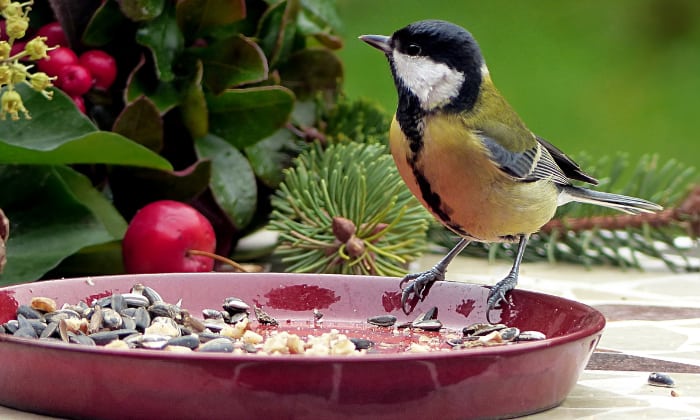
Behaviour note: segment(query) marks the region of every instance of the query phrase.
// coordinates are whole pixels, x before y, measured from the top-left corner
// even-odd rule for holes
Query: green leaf
[[[144,146],[153,151],[158,152],[163,148],[163,121],[159,111],[153,102],[143,95],[134,101],[126,105],[116,120],[113,127],[113,132],[120,134]]]
[[[78,201],[89,209],[105,228],[110,235],[115,238],[121,239],[124,235],[127,228],[127,223],[121,215],[107,199],[104,195],[97,190],[91,185],[90,180],[80,173],[66,167],[60,166],[56,166],[54,169],[56,173],[60,175],[63,181]]]
[[[168,82],[174,80],[173,65],[176,58],[181,54],[184,44],[184,38],[178,27],[174,17],[174,11],[172,7],[168,7],[159,16],[138,29],[136,36],[136,42],[148,48],[152,53],[156,66],[156,72],[159,79],[164,82]]]
[[[201,160],[184,169],[177,171],[164,171],[144,168],[122,167],[113,167],[109,176],[109,181],[115,204],[122,214],[129,217],[146,204],[158,200],[167,199],[186,202],[201,194],[209,184],[211,173],[211,162]]]
[[[316,48],[302,50],[293,54],[279,70],[283,85],[293,90],[297,96],[303,99],[308,98],[321,91],[328,98],[336,95],[342,83],[343,77],[343,70],[342,63],[336,55],[327,49]]]
[[[335,5],[335,1],[323,0],[300,0],[301,6],[301,10],[299,28],[307,35],[312,35],[318,32],[326,32],[330,31],[337,32],[342,28],[342,23]],[[302,18],[305,23],[304,25],[301,24]]]
[[[209,96],[207,100],[209,107],[209,120],[210,132],[224,139],[238,149],[251,145],[274,133],[288,121],[294,102],[294,95],[287,88],[277,86],[228,90],[217,96]]]
[[[176,16],[177,22],[183,33],[193,37],[198,35],[205,30],[212,27],[225,25],[236,22],[246,17],[246,6],[244,0],[182,0],[177,3]]]
[[[256,208],[257,200],[257,188],[253,171],[245,156],[238,150],[222,139],[211,134],[197,140],[195,144],[199,158],[209,158],[212,162],[212,176],[210,187],[219,206],[227,214],[238,229],[243,229],[251,221]]]
[[[322,45],[328,48],[334,50],[338,50],[344,47],[343,39],[339,36],[323,32],[318,33],[314,34],[314,38]]]
[[[68,256],[85,247],[115,240],[126,224],[107,209],[109,205],[104,198],[100,201],[99,196],[86,178],[66,166],[0,166],[0,183],[3,187],[3,192],[0,196],[0,204],[11,221],[12,234],[7,245],[7,264],[0,278],[2,285],[36,280]],[[111,227],[106,227],[102,222],[107,222]]]
[[[183,123],[188,129],[192,138],[202,137],[209,132],[207,104],[202,86],[203,68],[202,62],[197,60],[195,64],[196,69],[194,74],[182,89],[182,97],[180,109],[182,116]]]
[[[337,32],[341,29],[341,22],[336,9],[334,2],[326,0],[301,0],[301,10],[297,22],[298,29],[303,34],[309,36],[314,36],[320,43],[328,48],[334,49],[338,49],[342,48],[343,44],[342,38],[332,33]]]
[[[119,5],[114,1],[105,1],[100,6],[90,20],[82,35],[82,41],[85,45],[92,46],[102,46],[107,44],[114,39],[115,36],[126,22],[124,15],[120,12]]]
[[[0,139],[0,164],[69,164],[84,163],[89,164],[96,163],[125,165],[169,170],[173,168],[167,160],[144,147],[118,134],[110,132],[98,131],[77,138],[69,139],[52,149],[35,149],[18,146]]]
[[[295,125],[302,127],[313,127],[319,119],[319,105],[315,98],[304,100],[296,99],[292,113],[291,120]]]
[[[238,35],[233,37],[220,40],[204,48],[199,48],[192,51],[202,60],[204,67],[204,80],[208,87],[217,95],[227,88],[245,84],[255,83],[267,79],[268,75],[267,61],[263,52],[257,44],[245,37]]]
[[[121,241],[114,241],[86,247],[62,260],[56,268],[47,273],[45,277],[52,278],[59,278],[89,276],[121,274],[125,272],[122,259],[122,250]]]
[[[280,62],[284,62],[292,50],[296,32],[296,22],[300,7],[298,0],[284,0],[270,7],[261,18],[258,31],[258,37],[260,45],[268,58],[270,66],[272,69]]]
[[[61,92],[55,92],[53,101],[46,100],[41,94],[19,84],[17,89],[24,99],[25,105],[32,112],[32,119],[0,124],[0,164],[12,164],[16,163],[31,164],[105,163],[118,164],[170,169],[171,165],[167,160],[136,143],[116,133],[99,131],[88,119],[77,110],[71,100]]]
[[[142,21],[149,21],[159,16],[163,11],[165,4],[165,0],[121,0],[118,2],[122,13],[131,20],[139,22]]]
[[[271,188],[277,188],[284,177],[283,169],[290,167],[291,159],[301,150],[295,139],[295,137],[289,130],[281,129],[268,138],[262,140],[251,146],[245,148],[245,153],[255,173],[261,180],[266,185]]]
[[[144,67],[145,59],[142,55],[140,60],[130,74],[127,80],[127,86],[124,92],[124,101],[129,104],[142,96],[147,96],[154,104],[162,116],[180,103],[180,94],[172,83],[159,80]]]

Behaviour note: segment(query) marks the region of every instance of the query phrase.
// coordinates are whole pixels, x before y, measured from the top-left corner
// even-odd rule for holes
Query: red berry
[[[79,64],[69,64],[64,66],[59,71],[57,75],[56,86],[58,87],[70,96],[80,96],[88,92],[92,85],[92,78],[88,70]]]
[[[86,110],[84,100],[82,96],[72,96],[71,98],[72,100],[75,104],[78,109],[84,114],[86,114]]]
[[[6,33],[6,21],[3,19],[1,19],[0,22],[0,41],[6,41],[9,39]]]
[[[94,80],[95,87],[106,90],[112,85],[117,75],[117,67],[115,59],[110,55],[100,50],[90,50],[83,53],[79,58],[79,63],[89,70]]]
[[[163,200],[150,203],[137,212],[131,221],[124,237],[122,245],[122,252],[124,264],[127,273],[190,272],[204,272],[213,270],[214,261],[209,257],[190,255],[189,250],[205,251],[211,253],[215,252],[216,240],[212,225],[200,212],[188,205],[175,201]]]
[[[46,73],[50,76],[57,76],[59,71],[65,66],[69,64],[78,64],[78,57],[70,48],[64,47],[60,47],[47,52],[48,57],[37,62],[38,69]]]
[[[58,22],[53,22],[45,25],[40,28],[37,32],[37,36],[42,36],[47,38],[46,43],[50,47],[57,45],[67,47],[68,45],[67,39],[65,34],[61,26]]]
[[[25,49],[26,44],[27,43],[23,41],[19,41],[15,40],[11,48],[10,56],[13,56],[21,52]],[[25,56],[21,61],[25,61],[27,57]]]

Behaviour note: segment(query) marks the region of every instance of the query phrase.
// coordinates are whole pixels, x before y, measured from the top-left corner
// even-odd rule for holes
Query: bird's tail
[[[662,210],[663,207],[655,203],[649,201],[634,197],[597,191],[575,186],[565,186],[562,189],[559,199],[559,205],[574,201],[584,203],[588,203],[611,208],[630,214],[649,213],[653,213]]]

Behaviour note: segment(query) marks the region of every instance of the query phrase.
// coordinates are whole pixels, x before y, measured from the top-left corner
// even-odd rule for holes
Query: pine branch
[[[429,216],[401,180],[391,157],[384,146],[358,143],[331,144],[324,150],[319,141],[296,159],[292,168],[285,171],[285,178],[276,195],[272,199],[273,210],[269,227],[279,232],[280,240],[276,252],[282,259],[287,271],[300,272],[343,273],[397,276],[405,274],[409,262],[419,257],[425,247]]]

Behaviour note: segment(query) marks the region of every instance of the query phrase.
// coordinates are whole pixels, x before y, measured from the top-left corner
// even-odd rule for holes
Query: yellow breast
[[[481,141],[469,131],[460,129],[463,125],[453,116],[438,115],[426,117],[422,148],[417,155],[413,153],[396,120],[392,122],[390,137],[390,148],[399,171],[411,191],[436,218],[460,234],[482,241],[491,242],[504,240],[509,236],[533,233],[553,217],[557,204],[558,190],[554,184],[546,180],[525,183],[516,181],[494,165]]]

